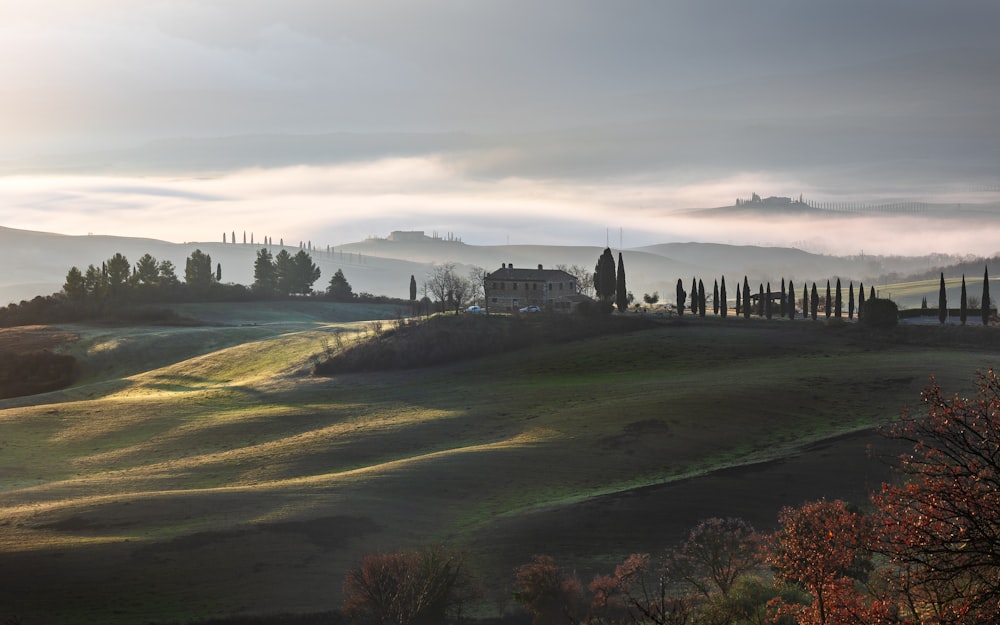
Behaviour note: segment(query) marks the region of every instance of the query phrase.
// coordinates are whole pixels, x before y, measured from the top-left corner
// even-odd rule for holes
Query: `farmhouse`
[[[536,269],[524,268],[516,268],[511,264],[503,264],[501,268],[485,276],[484,286],[487,308],[492,312],[514,312],[526,306],[536,306],[543,310],[559,312],[570,312],[580,303],[590,298],[577,292],[577,278],[563,270],[545,270],[541,264]]]

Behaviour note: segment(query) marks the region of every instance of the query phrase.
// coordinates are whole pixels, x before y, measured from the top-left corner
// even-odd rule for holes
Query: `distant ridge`
[[[692,277],[704,280],[707,286],[724,275],[730,287],[745,276],[753,283],[771,283],[777,289],[782,279],[799,283],[834,278],[873,283],[885,276],[901,277],[968,260],[941,254],[920,257],[836,256],[816,254],[789,247],[770,247],[688,242],[660,244],[621,250],[627,271],[629,290],[639,299],[646,293],[658,292],[664,300],[671,300],[678,278],[689,284]],[[483,246],[465,244],[457,238],[407,234],[394,237],[374,238],[310,252],[322,273],[314,288],[324,290],[335,271],[341,269],[355,291],[406,299],[411,275],[421,285],[438,263],[455,263],[461,272],[492,271],[504,264],[533,268],[541,265],[549,269],[561,265],[592,271],[604,246],[507,245]],[[0,306],[60,291],[69,267],[97,266],[118,251],[134,263],[145,253],[173,262],[182,276],[186,258],[198,248],[222,266],[223,282],[253,283],[253,261],[261,245],[208,242],[173,243],[154,239],[105,236],[72,236],[0,227]],[[281,246],[269,246],[275,253]],[[990,273],[1000,275],[1000,267]],[[291,252],[299,248],[284,246]]]

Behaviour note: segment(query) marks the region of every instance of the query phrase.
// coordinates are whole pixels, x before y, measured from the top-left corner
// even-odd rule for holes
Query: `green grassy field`
[[[342,575],[367,552],[445,541],[465,550],[495,591],[508,581],[510,567],[488,545],[494,525],[604,495],[786,455],[807,443],[888,421],[907,403],[916,403],[930,373],[951,391],[972,387],[975,371],[995,364],[998,351],[944,347],[874,338],[854,326],[807,322],[699,321],[527,350],[422,370],[310,377],[307,368],[330,348],[333,333],[354,341],[369,330],[364,320],[387,310],[294,310],[266,307],[228,312],[222,307],[183,311],[190,316],[240,319],[238,325],[183,328],[71,328],[82,336],[69,350],[84,361],[81,382],[63,391],[0,402],[0,617],[19,615],[26,623],[182,621],[237,614],[326,611],[339,606]],[[567,559],[617,558],[596,532],[592,544],[574,546]]]

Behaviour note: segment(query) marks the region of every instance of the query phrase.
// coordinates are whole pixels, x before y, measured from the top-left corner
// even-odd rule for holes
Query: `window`
[[[560,282],[559,285],[559,290],[563,290],[564,286],[564,283]]]
[[[518,284],[519,283],[513,283],[513,290],[517,290]]]
[[[532,286],[532,290],[537,290],[537,283],[533,283]]]

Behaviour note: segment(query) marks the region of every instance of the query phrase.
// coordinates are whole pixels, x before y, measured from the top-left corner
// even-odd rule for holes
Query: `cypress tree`
[[[809,293],[808,284],[806,281],[803,285],[802,298],[803,318],[808,318],[810,315],[810,308]]]
[[[682,279],[678,278],[676,286],[676,307],[678,316],[682,318],[685,304],[685,293],[683,287],[683,283]]]
[[[610,248],[606,248],[599,258],[595,269],[594,284],[596,293],[602,305],[602,312],[609,313],[616,298],[617,280],[615,273],[615,262]]]
[[[750,315],[750,293],[748,279],[745,275],[743,286],[743,315],[745,319],[749,319]]]
[[[855,306],[855,299],[854,295],[853,282],[851,281],[849,285],[849,292],[848,307],[849,319],[853,320],[854,316]]]
[[[622,253],[619,252],[617,277],[616,286],[616,304],[619,312],[623,313],[627,311],[628,303],[628,296],[626,284],[626,280]]]
[[[216,274],[216,282],[221,282],[222,278],[222,276],[221,263],[217,263]]]
[[[835,295],[834,314],[837,319],[840,319],[842,315],[842,287],[840,278],[838,276],[836,283]]]
[[[814,321],[817,319],[818,308],[819,302],[819,297],[816,283],[814,282],[812,286],[811,295],[811,316]]]
[[[983,325],[988,325],[990,317],[991,307],[989,287],[988,267],[984,269],[984,275],[981,302],[981,318]]]
[[[417,290],[417,286],[416,281],[414,275],[411,275],[409,286],[409,298],[411,302],[416,301]]]
[[[873,284],[870,288],[869,295],[869,299],[873,300],[876,299],[876,294]]]
[[[770,284],[768,281],[766,291],[766,298],[764,301],[765,315],[767,319],[772,319],[772,312],[771,291]]]
[[[831,286],[828,278],[826,287],[825,304],[825,316],[828,320],[830,318],[832,311],[832,307]]]
[[[713,290],[713,314],[717,316],[719,315],[719,300],[720,296],[719,285],[718,280],[715,280]]]
[[[939,301],[938,305],[939,309],[939,321],[942,325],[945,321],[948,313],[947,308],[947,298],[944,277],[943,278],[943,271],[940,276],[939,297]]]
[[[757,307],[756,313],[758,317],[763,317],[765,313],[764,286],[761,283],[759,287]]]
[[[796,308],[794,287],[793,283],[789,280],[787,299],[788,299],[787,308],[787,315],[790,320],[794,320],[796,312]]]
[[[965,325],[967,320],[967,294],[964,273],[962,276],[962,280],[960,296],[960,319],[961,325]]]
[[[700,299],[698,295],[697,283],[696,278],[693,277],[692,279],[690,296],[691,294],[691,306],[690,306],[692,315],[697,315],[699,312]]]
[[[783,277],[781,283],[780,302],[779,313],[779,317],[785,317],[787,313],[786,294],[787,296],[786,289],[785,279]]]
[[[721,317],[726,318],[728,311],[728,305],[727,292],[724,275],[721,279],[720,292],[720,297]]]
[[[862,311],[864,307],[865,297],[864,292],[863,283],[862,281],[859,285],[858,300],[857,317],[860,322],[862,315]]]
[[[742,290],[738,287],[736,292],[735,307],[735,313],[738,317],[742,311],[742,304],[741,299]]]
[[[699,312],[699,316],[703,318],[706,316],[706,310],[707,306],[705,289],[704,286],[703,281],[699,279],[698,282],[698,286]]]

